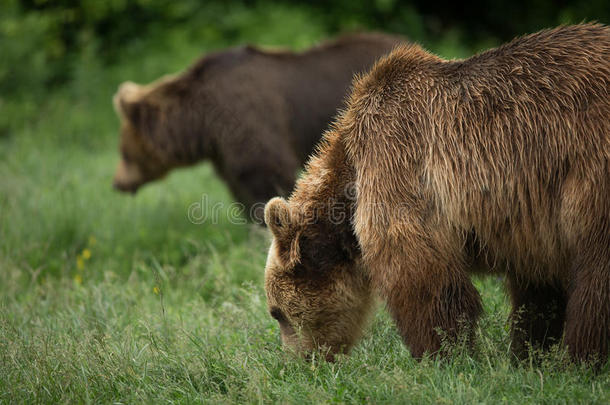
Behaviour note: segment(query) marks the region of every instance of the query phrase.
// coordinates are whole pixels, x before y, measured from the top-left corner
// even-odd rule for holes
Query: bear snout
[[[139,185],[135,184],[130,184],[118,182],[117,180],[114,180],[112,185],[115,190],[121,192],[134,194],[138,191]]]
[[[117,191],[135,193],[144,182],[145,178],[142,173],[142,172],[138,166],[132,163],[127,163],[125,160],[121,159],[118,164],[116,170],[113,181],[113,186]]]

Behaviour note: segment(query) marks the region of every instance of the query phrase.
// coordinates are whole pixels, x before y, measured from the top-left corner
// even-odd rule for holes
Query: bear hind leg
[[[593,249],[587,254],[581,254],[574,263],[572,287],[570,291],[567,305],[565,342],[572,358],[578,361],[590,362],[599,365],[607,362],[610,337],[610,244],[602,248]]]

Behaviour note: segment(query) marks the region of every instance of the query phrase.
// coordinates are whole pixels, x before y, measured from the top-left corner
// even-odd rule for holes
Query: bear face
[[[149,89],[131,82],[125,82],[120,86],[118,91],[113,98],[113,105],[121,121],[120,151],[121,155],[114,177],[113,186],[120,191],[135,193],[139,187],[148,182],[161,178],[169,171],[170,167],[162,153],[151,141],[151,136],[147,132],[157,125],[156,108],[146,100]]]
[[[265,286],[270,314],[279,322],[282,341],[285,346],[299,354],[306,355],[317,349],[321,349],[327,360],[333,360],[337,353],[347,353],[361,334],[374,300],[369,280],[361,264],[361,260],[350,245],[354,241],[345,241],[331,235],[324,221],[306,219],[281,198],[274,198],[265,206],[265,221],[272,233],[273,239],[265,269]]]

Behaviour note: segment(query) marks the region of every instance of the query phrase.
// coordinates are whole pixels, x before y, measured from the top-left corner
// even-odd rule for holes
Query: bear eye
[[[281,322],[285,320],[284,314],[282,312],[279,308],[275,307],[273,307],[270,311],[270,315],[279,322]]]
[[[121,151],[122,159],[127,163],[129,163],[131,159],[130,158],[128,154],[123,150]]]

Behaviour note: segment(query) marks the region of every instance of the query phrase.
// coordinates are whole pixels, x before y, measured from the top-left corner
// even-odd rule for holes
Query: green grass
[[[290,9],[273,10],[242,11],[226,18],[236,27],[235,38],[225,41],[212,29],[179,28],[153,36],[131,46],[116,65],[106,69],[97,60],[94,48],[84,53],[71,83],[41,98],[1,100],[10,129],[0,134],[0,403],[85,403],[236,402],[328,403],[361,402],[386,403],[608,403],[610,399],[610,373],[607,366],[599,375],[568,363],[560,350],[545,357],[540,365],[512,362],[506,320],[508,313],[507,301],[498,279],[475,280],[484,298],[486,314],[477,330],[478,346],[474,356],[458,353],[445,363],[435,360],[413,361],[386,313],[380,309],[369,332],[353,353],[334,364],[297,359],[281,350],[277,325],[267,314],[262,279],[269,236],[263,228],[233,224],[222,214],[218,223],[191,224],[187,217],[188,207],[207,193],[211,202],[231,203],[230,194],[208,164],[170,174],[168,179],[146,187],[133,198],[111,191],[111,180],[116,160],[118,124],[109,99],[120,82],[129,79],[145,82],[185,67],[203,51],[247,40],[256,42],[302,48],[327,34],[309,15]],[[469,52],[449,37],[431,46],[445,56],[463,56]]]

